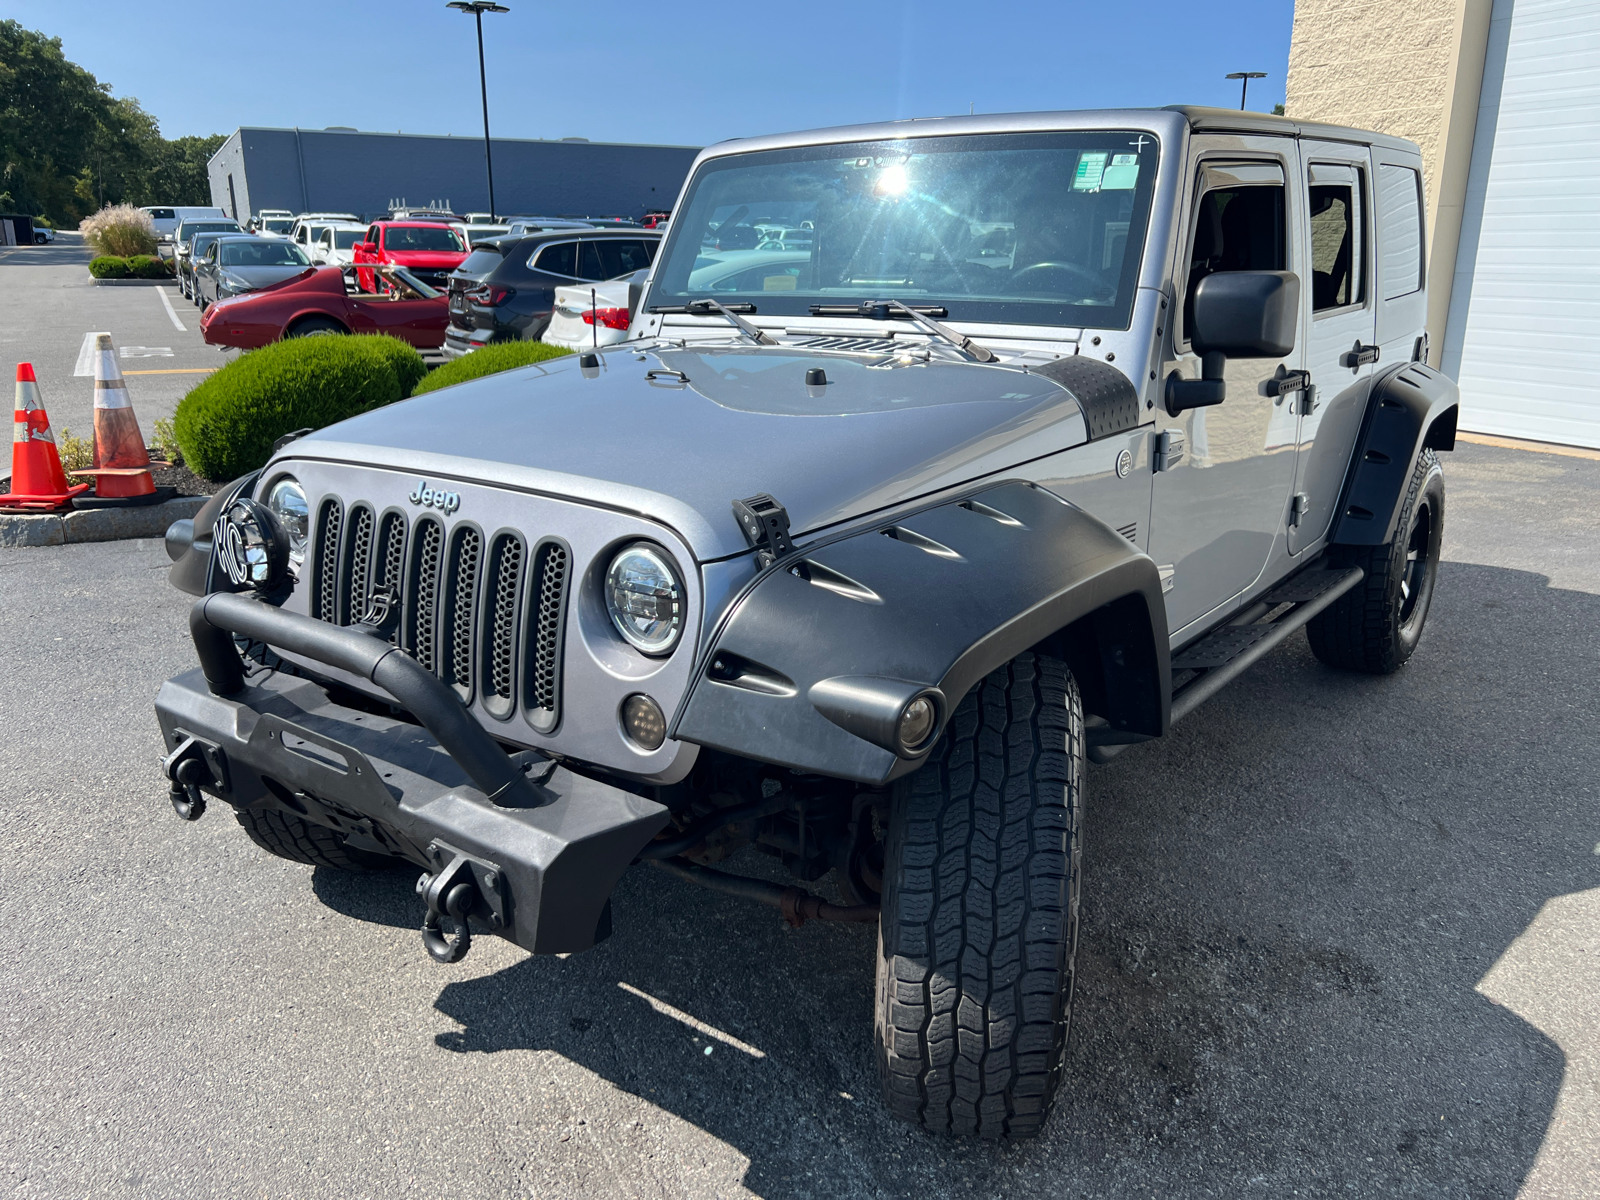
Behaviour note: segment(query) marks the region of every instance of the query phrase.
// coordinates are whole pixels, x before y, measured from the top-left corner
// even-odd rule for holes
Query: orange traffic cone
[[[0,506],[34,509],[53,509],[67,505],[73,497],[87,490],[88,484],[68,485],[46,412],[42,402],[31,363],[21,363],[17,365],[15,401],[11,494],[0,494]]]
[[[151,462],[117,361],[110,334],[99,334],[96,339],[94,423],[95,467],[78,473],[96,476],[94,499],[88,503],[100,505],[115,502],[133,505],[151,503],[161,499],[149,468],[171,464]]]

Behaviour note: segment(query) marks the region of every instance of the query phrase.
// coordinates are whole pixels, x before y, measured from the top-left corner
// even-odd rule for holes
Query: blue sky
[[[987,4],[921,0],[792,3],[586,3],[503,0],[512,12],[484,18],[491,116],[494,135],[701,145],[732,137],[863,121],[961,113],[1198,103],[1238,106],[1238,85],[1221,78],[1231,70],[1262,70],[1269,76],[1251,85],[1250,108],[1266,110],[1283,99],[1293,0],[1237,0],[1215,5],[1173,0]],[[254,0],[244,3],[167,3],[160,0],[0,0],[0,14],[63,40],[66,55],[155,115],[167,137],[231,131],[240,124],[466,134],[481,133],[476,48],[471,18],[445,8],[443,0]]]

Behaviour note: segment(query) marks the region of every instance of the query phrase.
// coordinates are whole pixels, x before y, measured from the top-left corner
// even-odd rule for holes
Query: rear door
[[[1161,571],[1174,642],[1186,641],[1188,627],[1203,624],[1253,585],[1281,544],[1295,467],[1295,419],[1289,398],[1267,395],[1263,386],[1276,372],[1300,369],[1305,344],[1303,315],[1292,354],[1281,360],[1229,359],[1225,369],[1226,400],[1216,407],[1187,410],[1175,419],[1157,407],[1156,436],[1168,451],[1158,458],[1153,490],[1149,553]],[[1175,358],[1163,364],[1163,375],[1177,369],[1186,379],[1199,377],[1199,361],[1188,341],[1193,290],[1205,276],[1218,271],[1291,269],[1299,236],[1292,215],[1303,202],[1298,154],[1293,140],[1273,137],[1197,136],[1192,141],[1180,258],[1176,269],[1178,324],[1174,332]]]
[[[1299,413],[1295,494],[1290,508],[1288,539],[1291,554],[1313,545],[1327,533],[1343,486],[1350,456],[1362,423],[1380,350],[1376,344],[1373,263],[1371,161],[1367,147],[1338,143],[1304,141],[1300,144],[1306,184],[1299,210],[1302,233],[1295,268],[1302,280],[1302,301],[1309,327],[1306,364],[1313,387],[1288,399]]]

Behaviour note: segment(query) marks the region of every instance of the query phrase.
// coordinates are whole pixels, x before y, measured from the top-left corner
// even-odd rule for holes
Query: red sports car
[[[448,275],[467,257],[468,249],[459,231],[443,221],[399,220],[374,222],[368,229],[365,240],[352,248],[352,261],[357,264],[391,264],[405,267],[423,282],[441,290],[447,290]],[[362,271],[359,284],[365,289],[382,288],[382,282],[374,279],[370,271]]]
[[[309,268],[280,284],[211,304],[200,321],[204,340],[209,344],[250,350],[284,338],[320,334],[363,333],[390,334],[422,350],[441,347],[449,321],[447,294],[429,287],[403,268],[385,265],[358,272],[352,267]],[[377,274],[383,282],[384,294],[355,291],[356,274]]]

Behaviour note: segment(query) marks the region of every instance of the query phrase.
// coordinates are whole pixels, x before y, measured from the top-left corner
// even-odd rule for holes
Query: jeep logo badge
[[[411,503],[426,507],[435,508],[448,515],[454,513],[460,507],[460,497],[458,493],[431,489],[425,480],[420,481],[408,498]]]

